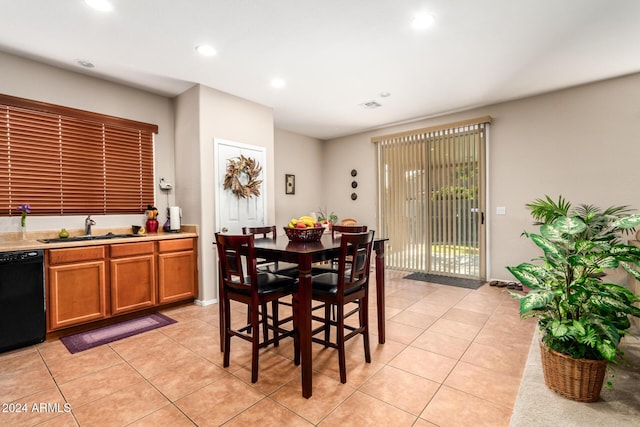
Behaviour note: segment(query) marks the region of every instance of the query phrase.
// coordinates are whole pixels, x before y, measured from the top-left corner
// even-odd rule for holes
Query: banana
[[[316,220],[312,217],[307,215],[303,215],[298,218],[292,218],[289,223],[288,226],[290,228],[295,228],[297,223],[302,223],[308,228],[314,228],[315,226]]]

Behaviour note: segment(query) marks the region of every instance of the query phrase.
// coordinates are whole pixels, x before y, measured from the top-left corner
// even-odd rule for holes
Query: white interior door
[[[214,138],[214,165],[216,165],[215,178],[216,198],[216,221],[217,231],[232,234],[240,234],[243,226],[261,226],[266,224],[266,184],[265,180],[266,174],[266,151],[264,147],[248,145],[222,139]],[[262,168],[259,178],[263,181],[260,187],[260,196],[255,196],[244,198],[239,198],[231,191],[223,188],[226,169],[230,159],[235,159],[241,155],[255,159]],[[241,183],[246,184],[248,177],[240,176]]]

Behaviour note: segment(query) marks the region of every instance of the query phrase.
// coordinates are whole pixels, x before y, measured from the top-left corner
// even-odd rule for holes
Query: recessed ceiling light
[[[94,68],[94,64],[91,62],[87,60],[84,60],[80,59],[76,61],[80,66],[87,68]]]
[[[286,83],[283,79],[279,78],[275,78],[271,80],[271,86],[275,88],[283,88],[286,84]]]
[[[218,53],[217,52],[212,46],[208,45],[200,45],[196,46],[196,49],[201,55],[206,56],[214,56]]]
[[[389,92],[384,91],[380,93],[380,97],[386,98],[387,97],[391,96],[391,93]]]
[[[431,26],[435,22],[435,18],[433,15],[426,13],[420,13],[415,16],[412,21],[412,27],[419,30],[427,28]]]
[[[109,0],[85,0],[85,3],[91,7],[97,10],[105,12],[111,11],[113,9],[113,5],[111,4]]]
[[[365,102],[359,105],[366,109],[374,109],[379,108],[383,105],[373,100],[371,101]]]

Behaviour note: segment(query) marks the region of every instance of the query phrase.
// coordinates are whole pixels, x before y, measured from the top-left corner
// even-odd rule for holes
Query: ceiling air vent
[[[382,106],[381,104],[375,101],[370,101],[366,102],[359,105],[367,109],[373,109],[378,108]]]

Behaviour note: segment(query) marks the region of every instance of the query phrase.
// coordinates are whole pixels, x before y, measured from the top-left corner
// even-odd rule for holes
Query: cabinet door
[[[196,294],[196,267],[195,252],[192,250],[186,251],[161,253],[158,255],[159,263],[159,303],[165,303],[193,298]]]
[[[113,315],[145,308],[156,305],[155,264],[153,254],[139,256],[110,259],[111,286],[111,312]]]
[[[56,265],[48,267],[49,291],[49,329],[54,330],[104,318],[107,314],[105,260],[98,260],[62,265]]]

